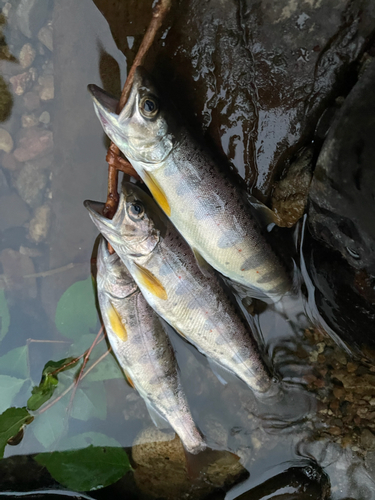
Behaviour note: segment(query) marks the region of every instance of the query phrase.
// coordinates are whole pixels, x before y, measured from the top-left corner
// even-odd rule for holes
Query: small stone
[[[336,360],[342,365],[346,365],[347,363],[347,359],[343,351],[337,351],[336,354]]]
[[[340,427],[336,426],[333,426],[329,428],[328,431],[331,435],[335,436],[339,436],[340,435],[342,431],[341,431]]]
[[[16,17],[18,26],[22,34],[29,38],[31,38],[43,25],[49,12],[49,0],[21,0],[16,11]]]
[[[53,75],[46,75],[39,78],[39,83],[42,87],[42,88],[39,93],[40,99],[44,101],[52,100],[54,97],[54,79]]]
[[[53,148],[53,135],[51,131],[41,129],[33,127],[31,128],[25,129],[25,135],[20,139],[14,152],[14,156],[18,161],[23,162],[46,155],[52,152]]]
[[[46,124],[50,123],[50,116],[49,112],[45,111],[40,115],[39,120],[40,123]]]
[[[337,387],[337,386],[333,388],[333,395],[338,399],[342,399],[344,397],[345,393],[345,389],[342,387]]]
[[[31,86],[33,79],[33,74],[29,71],[22,73],[14,76],[9,79],[11,80],[9,80],[12,85],[13,90],[16,95],[23,95],[27,89]]]
[[[22,68],[27,68],[31,66],[35,58],[36,54],[36,52],[30,43],[26,43],[21,49],[19,56],[19,61]]]
[[[42,204],[44,194],[44,190],[48,181],[46,173],[33,164],[26,163],[19,174],[15,184],[17,190],[21,198],[29,205],[34,208]]]
[[[37,125],[39,121],[37,117],[36,117],[34,113],[30,114],[26,114],[22,115],[21,119],[22,127],[26,128],[31,127],[33,127]]]
[[[7,152],[5,153],[9,153],[12,151],[14,144],[13,145],[13,140],[11,136],[8,131],[2,128],[0,128],[0,150]]]
[[[49,23],[47,26],[43,27],[39,30],[38,37],[39,41],[52,52],[53,50],[53,34],[52,27]]]
[[[354,363],[350,362],[348,362],[347,365],[347,371],[350,373],[352,373],[356,371],[358,367],[358,365]]]
[[[32,111],[40,107],[40,100],[39,95],[35,92],[26,92],[23,97],[24,103],[25,106],[28,111]]]
[[[2,9],[2,13],[7,19],[9,16],[9,14],[12,8],[12,7],[11,3],[7,2]]]
[[[375,398],[371,398],[369,402],[369,403],[371,406],[375,406]]]
[[[14,191],[13,193],[6,194],[0,197],[0,211],[1,215],[0,220],[0,231],[4,231],[9,228],[14,227],[21,226],[29,220],[30,215],[29,210],[27,206],[23,200],[17,195]]]
[[[41,242],[46,239],[50,227],[51,217],[51,208],[47,205],[42,205],[35,210],[34,216],[30,222],[29,231],[29,238],[37,244]]]
[[[41,251],[35,248],[31,248],[27,247],[21,245],[19,248],[19,253],[23,255],[25,255],[29,257],[34,258],[42,256],[43,254]]]

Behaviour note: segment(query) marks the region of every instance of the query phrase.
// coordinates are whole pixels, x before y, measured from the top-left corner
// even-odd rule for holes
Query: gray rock
[[[41,43],[51,51],[53,51],[53,31],[52,26],[53,25],[49,24],[46,26],[41,28],[38,34],[38,38]]]
[[[39,120],[41,123],[46,124],[50,123],[50,114],[46,111],[45,111],[40,115]]]
[[[0,254],[0,261],[2,265],[7,289],[19,297],[21,295],[22,298],[35,298],[37,295],[37,291],[36,278],[32,278],[24,277],[35,273],[35,268],[31,258],[12,249],[4,249]]]
[[[30,114],[23,114],[21,118],[22,127],[27,128],[29,127],[33,127],[37,125],[39,121],[37,117],[36,117],[34,113]]]
[[[31,219],[29,227],[29,238],[34,242],[38,244],[39,243],[46,239],[50,227],[51,219],[51,208],[47,205],[43,205],[35,209],[34,217]]]
[[[40,99],[38,93],[34,92],[28,92],[24,94],[23,98],[24,104],[26,108],[28,111],[32,111],[36,109],[40,106]]]
[[[47,73],[47,75],[40,77],[38,81],[42,88],[41,89],[39,93],[40,98],[42,101],[46,101],[51,100],[54,98],[54,79],[53,75],[48,75]]]
[[[32,67],[29,71],[10,77],[10,82],[12,85],[13,90],[16,95],[23,95],[32,85],[35,80],[35,74]]]
[[[3,231],[9,228],[14,227],[21,226],[30,219],[30,213],[28,207],[24,201],[17,195],[18,194],[14,192],[0,196],[0,211],[1,215],[0,220],[0,231]]]
[[[22,34],[29,38],[33,37],[43,25],[47,17],[50,5],[50,0],[21,0],[19,4],[16,13],[17,23]]]
[[[47,184],[48,179],[46,173],[33,164],[26,163],[18,176],[15,185],[20,197],[29,205],[34,208],[42,204],[44,194],[44,190]]]

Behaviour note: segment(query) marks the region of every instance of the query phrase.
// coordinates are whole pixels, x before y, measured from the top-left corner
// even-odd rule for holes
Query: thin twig
[[[45,277],[58,273],[66,271],[82,264],[78,263],[71,263],[69,264],[61,267],[46,271],[42,272],[25,275],[24,274],[23,278],[34,278]]]

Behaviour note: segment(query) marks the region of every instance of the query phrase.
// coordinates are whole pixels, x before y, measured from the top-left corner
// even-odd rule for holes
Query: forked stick
[[[143,64],[148,51],[154,40],[157,32],[161,26],[171,6],[171,0],[159,0],[153,10],[152,18],[135,58],[124,85],[120,99],[117,108],[117,113],[121,112],[130,94],[136,68]],[[129,162],[120,157],[120,150],[115,144],[111,142],[106,158],[109,165],[108,172],[108,183],[107,200],[104,209],[104,214],[107,218],[112,219],[117,209],[119,197],[117,190],[118,182],[118,169],[139,179],[139,177]],[[108,245],[109,251],[113,254],[113,249]]]

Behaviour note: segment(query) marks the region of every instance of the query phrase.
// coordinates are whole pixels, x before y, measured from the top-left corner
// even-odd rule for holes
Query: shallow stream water
[[[289,498],[375,499],[375,411],[375,373],[370,350],[359,353],[341,341],[340,331],[332,331],[315,305],[315,289],[307,266],[311,250],[306,215],[290,228],[275,228],[268,236],[294,277],[296,294],[278,305],[251,304],[244,290],[235,292],[239,306],[279,384],[283,385],[283,397],[272,404],[261,404],[244,384],[232,376],[223,385],[212,371],[206,358],[170,329],[183,383],[194,418],[211,448],[230,451],[241,459],[228,467],[219,463],[203,483],[195,483],[186,474],[183,454],[171,435],[156,431],[142,399],[126,382],[104,339],[94,347],[78,387],[73,388],[81,363],[58,373],[55,387],[33,392],[41,399],[30,403],[33,387],[39,386],[47,362],[79,357],[89,349],[100,329],[91,274],[91,261],[97,232],[82,204],[85,199],[105,200],[107,185],[107,170],[105,159],[108,142],[95,115],[86,85],[93,82],[118,96],[151,14],[151,1],[110,2],[95,0],[24,1],[2,2],[1,102],[0,151],[0,411],[28,406],[34,420],[26,424],[21,434],[6,444],[0,467],[0,494],[73,488],[74,482],[48,471],[32,458],[36,455],[94,446],[123,447],[131,457],[135,472],[126,472],[113,491],[131,498],[234,498],[264,483],[268,486],[250,498],[272,498],[282,491],[300,495]],[[145,64],[169,93],[196,135],[205,141],[225,168],[232,170],[237,182],[270,205],[275,183],[302,146],[310,144],[316,124],[342,69],[337,61],[326,68],[325,58],[336,42],[350,64],[359,57],[372,27],[360,26],[361,37],[351,32],[350,43],[339,45],[340,36],[345,39],[344,9],[335,4],[328,22],[319,1],[306,6],[278,2],[270,9],[247,2],[211,1],[202,3],[176,3]],[[279,53],[274,52],[265,34],[268,21],[274,24],[274,37],[282,36]],[[315,83],[307,83],[309,68],[303,66],[315,57]],[[304,485],[295,469],[307,476],[313,496],[303,496]],[[309,37],[319,21],[322,25],[313,47]],[[286,35],[282,23],[293,18],[294,30]],[[0,439],[6,440],[6,424],[0,420]],[[337,93],[344,96],[350,89],[350,81]],[[293,70],[298,89],[291,90]],[[105,498],[100,489],[88,495]],[[259,19],[251,34],[250,20]],[[271,94],[285,80],[279,95]],[[313,147],[321,148],[317,136]],[[294,52],[284,48],[294,44]]]

